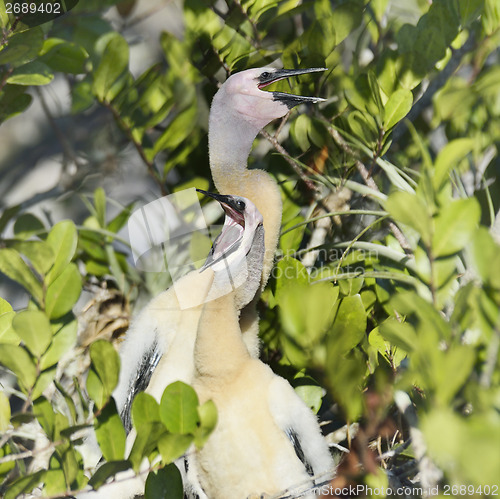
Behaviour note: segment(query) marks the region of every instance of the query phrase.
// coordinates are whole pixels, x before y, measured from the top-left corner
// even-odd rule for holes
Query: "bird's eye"
[[[238,209],[238,210],[243,211],[245,210],[246,206],[244,202],[240,200],[238,200],[237,202],[236,200],[236,205]]]
[[[272,75],[268,72],[264,72],[260,75],[261,79],[266,79],[270,77]]]

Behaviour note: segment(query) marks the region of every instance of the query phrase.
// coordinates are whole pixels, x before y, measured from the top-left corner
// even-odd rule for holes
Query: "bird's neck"
[[[274,255],[278,242],[282,211],[280,191],[274,179],[266,172],[262,170],[248,170],[247,165],[250,152],[254,139],[263,125],[247,121],[229,111],[221,105],[216,95],[211,108],[209,123],[209,143],[210,165],[214,183],[218,191],[222,194],[229,194],[242,196],[248,198],[254,203],[264,219],[266,253],[264,259],[262,285],[266,283],[273,265]]]
[[[230,191],[241,182],[242,177],[247,168],[248,159],[253,142],[260,128],[256,125],[225,109],[214,99],[210,113],[209,124],[209,151],[211,172],[216,187],[220,193],[236,194]]]
[[[218,384],[237,375],[242,366],[250,357],[243,341],[239,324],[239,312],[236,308],[234,293],[230,293],[205,304],[200,318],[194,352],[196,377],[207,383],[213,383]]]

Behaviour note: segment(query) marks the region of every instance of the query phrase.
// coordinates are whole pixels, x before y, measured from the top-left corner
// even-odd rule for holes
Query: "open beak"
[[[294,69],[296,70],[281,69],[271,72],[264,76],[260,75],[259,79],[258,88],[261,90],[271,84],[284,79],[304,74],[324,71],[328,68],[307,68],[305,69]],[[303,96],[273,91],[273,100],[282,102],[284,104],[290,109],[302,103],[310,102],[311,103],[316,103],[326,101],[323,98]]]
[[[206,261],[199,271],[201,272],[213,265],[229,255],[233,251],[237,249],[242,239],[245,225],[244,215],[236,206],[232,197],[208,192],[200,189],[195,190],[214,199],[220,203],[226,214],[224,225],[221,232],[215,240]]]

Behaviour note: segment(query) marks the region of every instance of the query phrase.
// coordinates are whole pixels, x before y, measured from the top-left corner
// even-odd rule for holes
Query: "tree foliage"
[[[107,299],[123,304],[156,293],[168,284],[164,276],[138,272],[130,262],[130,246],[122,234],[136,199],[111,199],[100,185],[89,194],[85,183],[90,173],[104,169],[105,146],[97,141],[74,145],[47,107],[39,87],[60,81],[66,85],[71,101],[67,122],[97,118],[99,133],[108,138],[116,158],[123,147],[134,151],[157,196],[192,186],[210,187],[207,147],[207,110],[219,80],[236,71],[276,63],[285,67],[327,67],[324,74],[291,82],[294,93],[326,97],[325,104],[293,112],[258,137],[258,150],[249,163],[267,170],[279,181],[284,205],[280,244],[273,276],[259,304],[264,356],[276,371],[288,377],[311,408],[332,407],[334,423],[343,429],[350,455],[342,461],[335,484],[348,483],[396,487],[416,478],[421,486],[481,487],[498,485],[500,429],[500,268],[498,183],[500,128],[500,8],[496,0],[386,1],[185,0],[182,5],[183,37],[161,32],[157,60],[140,74],[130,71],[135,40],[131,28],[141,12],[151,15],[146,1],[66,2],[67,14],[49,19],[7,14],[8,2],[0,2],[0,123],[23,117],[33,103],[40,102],[59,140],[66,168],[71,162],[80,173],[65,176],[66,203],[83,205],[86,213],[73,220],[56,220],[33,209],[44,201],[61,203],[59,187],[19,204],[3,205],[0,220],[0,272],[29,296],[26,307],[15,311],[7,299],[0,298],[0,363],[13,380],[0,394],[0,491],[8,499],[39,489],[55,498],[90,485],[96,489],[117,472],[131,468],[138,471],[145,456],[152,462],[145,497],[182,497],[180,478],[173,463],[192,443],[201,447],[216,424],[216,408],[211,402],[200,406],[195,391],[180,382],[166,388],[160,403],[142,393],[132,406],[132,420],[138,434],[130,452],[125,454],[125,432],[111,395],[119,377],[119,357],[114,347],[129,319],[105,321],[97,314],[91,332],[81,324],[89,321],[78,301],[85,287],[108,284]],[[92,474],[86,473],[79,445],[86,429],[93,424],[105,464]],[[288,82],[278,82],[273,89],[286,91]]]

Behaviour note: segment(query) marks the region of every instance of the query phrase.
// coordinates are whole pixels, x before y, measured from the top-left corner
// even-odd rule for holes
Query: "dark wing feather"
[[[129,433],[132,427],[131,414],[131,408],[133,400],[138,393],[146,390],[153,374],[162,356],[161,352],[159,351],[157,341],[155,341],[149,350],[144,354],[134,379],[131,384],[129,392],[123,408],[120,415],[127,434]]]
[[[286,428],[286,434],[289,439],[293,445],[296,454],[299,459],[304,465],[307,472],[311,477],[315,474],[311,465],[306,459],[302,448],[300,442],[298,435],[292,428]]]

